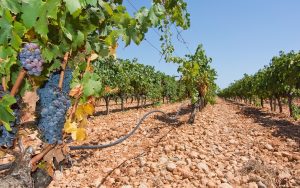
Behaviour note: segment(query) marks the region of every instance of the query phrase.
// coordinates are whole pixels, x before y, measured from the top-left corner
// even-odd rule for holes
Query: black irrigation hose
[[[174,121],[175,120],[176,120],[179,115],[182,108],[184,104],[182,104],[177,112],[175,116],[171,117],[169,116],[164,112],[160,110],[154,110],[147,113],[142,117],[132,131],[130,132],[126,135],[120,138],[115,141],[108,144],[98,145],[89,145],[73,146],[69,146],[70,150],[74,150],[91,149],[101,149],[113,146],[123,142],[124,141],[133,135],[136,131],[141,125],[144,120],[150,115],[154,113],[161,113],[169,119]],[[12,167],[13,163],[8,163],[6,164],[1,164],[0,167],[0,171],[9,169]]]
[[[170,117],[164,112],[160,110],[154,110],[147,113],[142,117],[132,131],[130,132],[126,135],[120,138],[113,142],[107,144],[99,145],[88,145],[72,146],[68,147],[71,149],[69,150],[74,150],[91,149],[101,149],[113,146],[118,144],[124,141],[134,134],[136,131],[141,125],[144,120],[150,115],[154,113],[161,113],[165,116],[169,118],[171,120],[176,120],[178,115],[179,115],[181,109],[183,105],[184,104],[182,104],[174,117]]]
[[[135,133],[136,131],[141,125],[144,119],[148,116],[154,113],[161,113],[165,115],[166,115],[165,112],[158,110],[154,110],[145,114],[139,121],[132,131],[130,132],[126,135],[120,138],[115,141],[108,144],[98,145],[89,145],[73,146],[69,146],[70,150],[74,150],[89,149],[100,149],[110,147],[118,144],[124,141]]]
[[[8,163],[6,164],[1,164],[0,167],[0,171],[10,169],[12,167],[13,163]]]

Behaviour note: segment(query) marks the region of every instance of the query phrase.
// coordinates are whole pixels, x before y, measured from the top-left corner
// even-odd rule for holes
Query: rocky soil
[[[189,108],[182,109],[178,122],[169,122],[163,117],[154,115],[147,119],[137,133],[123,143],[113,147],[99,150],[71,151],[72,166],[61,171],[56,171],[50,187],[121,187],[125,188],[176,187],[218,187],[222,188],[239,187],[255,188],[274,187],[300,187],[300,149],[299,145],[300,135],[300,122],[294,122],[282,115],[274,114],[252,107],[225,101],[219,99],[215,105],[206,107],[203,111],[198,113],[194,125],[185,124],[189,114]],[[94,144],[109,142],[129,132],[142,115],[155,108],[150,107],[138,110],[134,109],[124,112],[114,112],[107,116],[102,115],[91,117],[88,129],[89,137],[84,143]],[[174,114],[181,104],[162,105],[156,108]],[[83,143],[70,143],[74,145]]]

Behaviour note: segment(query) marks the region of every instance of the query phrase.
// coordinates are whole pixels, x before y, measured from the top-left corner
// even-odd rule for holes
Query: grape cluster
[[[69,93],[70,89],[70,85],[72,78],[72,68],[71,70],[68,66],[65,71],[64,77],[64,81],[62,91],[65,93]],[[46,88],[49,87],[57,87],[59,82],[60,76],[60,71],[56,71],[58,72],[53,73],[49,79],[46,83],[44,87]]]
[[[47,105],[42,108],[41,111],[38,124],[39,129],[42,133],[44,141],[45,141],[50,144],[57,143],[55,142],[60,142],[62,139],[62,130],[64,125],[66,112],[70,106],[70,100],[67,95],[53,88],[48,88],[46,89],[42,89],[39,91],[39,95],[42,96],[46,96],[50,94],[52,96],[50,97],[46,97],[41,100],[41,103],[47,103]]]
[[[7,131],[5,127],[2,125],[0,125],[0,146],[4,146],[8,148],[12,147],[13,146],[13,142],[16,136],[17,130],[17,126],[20,122],[20,108],[18,104],[20,101],[20,97],[16,97],[17,101],[18,102],[11,106],[11,107],[13,110],[13,114],[15,117],[15,121],[10,123],[11,129],[12,129],[11,131]],[[0,86],[0,98],[1,100],[3,96],[9,94],[8,92],[4,92],[2,86]]]
[[[23,67],[25,69],[28,71],[28,74],[36,76],[40,76],[43,69],[43,66],[42,68],[44,61],[42,57],[41,58],[41,53],[40,49],[38,45],[34,43],[27,43],[21,51],[19,55],[20,60]]]
[[[42,137],[44,141],[50,144],[56,143],[60,143],[62,140],[62,131],[65,121],[65,116],[67,111],[71,104],[70,99],[67,94],[70,90],[70,84],[72,77],[72,69],[67,69],[65,73],[63,88],[61,92],[57,87],[59,80],[60,75],[57,73],[52,74],[48,81],[43,87],[38,90],[38,94],[40,99],[36,109],[40,112],[38,123],[38,127],[41,133],[42,133]]]

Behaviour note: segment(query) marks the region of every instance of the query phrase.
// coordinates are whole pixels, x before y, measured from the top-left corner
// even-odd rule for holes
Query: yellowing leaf
[[[77,123],[75,122],[71,122],[71,120],[67,120],[64,126],[64,131],[67,133],[71,133],[77,130]]]
[[[82,105],[79,105],[76,110],[75,115],[75,116],[78,121],[80,121],[87,115],[85,113]]]
[[[88,123],[87,118],[82,118],[84,119],[80,122],[79,127],[85,127]]]
[[[89,115],[93,115],[93,114],[95,110],[94,106],[92,104],[88,103],[84,105],[83,106],[84,112]]]
[[[0,158],[2,158],[7,154],[5,152],[0,150]]]
[[[115,57],[116,59],[116,51],[118,46],[117,42],[115,45],[109,47],[109,55],[111,55]]]
[[[72,132],[72,136],[71,134],[73,140],[80,141],[81,141],[85,140],[86,136],[86,130],[83,128],[78,128],[77,130]]]

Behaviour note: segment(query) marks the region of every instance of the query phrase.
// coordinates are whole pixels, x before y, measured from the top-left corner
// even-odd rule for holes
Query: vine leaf
[[[79,128],[77,129],[75,130],[77,131],[73,131],[71,135],[73,140],[81,141],[85,140],[86,136],[86,130],[83,128]]]
[[[23,22],[28,29],[33,27],[34,26],[39,15],[40,11],[37,10],[41,10],[44,3],[40,0],[27,0],[25,3],[25,0],[22,4],[22,11],[23,13],[21,17],[23,21]]]
[[[82,85],[78,85],[73,88],[71,90],[69,94],[69,96],[76,98],[80,96],[82,93],[83,89]]]
[[[83,77],[83,92],[86,97],[92,96],[96,96],[101,94],[102,88],[102,83],[98,74],[86,72]]]
[[[92,104],[86,103],[88,104],[83,105],[83,109],[85,113],[89,115],[93,115],[93,114],[95,110],[94,106]]]
[[[66,121],[64,127],[64,131],[67,133],[73,133],[71,132],[76,131],[77,127],[77,123],[75,122],[71,122],[71,120],[69,119],[67,120]]]
[[[0,121],[4,124],[5,128],[9,131],[11,130],[9,123],[10,122],[15,120],[15,118],[13,114],[13,110],[9,107],[13,104],[16,103],[16,99],[12,96],[8,95],[4,95],[2,99],[0,101]]]
[[[21,6],[20,5],[18,1],[6,0],[1,0],[0,2],[0,6],[4,8],[7,8],[8,9],[15,14],[19,13],[20,11]]]
[[[1,32],[0,39],[0,44],[7,44],[9,38],[11,38],[11,34],[12,26],[11,24],[13,20],[12,16],[9,11],[5,11],[1,18],[0,19],[0,34]]]
[[[79,0],[64,0],[64,1],[66,4],[67,9],[69,10],[70,14],[72,14],[81,9],[81,5]]]

